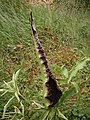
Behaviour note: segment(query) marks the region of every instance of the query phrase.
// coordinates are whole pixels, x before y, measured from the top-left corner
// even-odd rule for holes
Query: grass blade
[[[20,101],[20,99],[17,92],[15,92],[15,96],[17,99],[19,103]]]
[[[22,110],[22,114],[24,117],[24,106],[21,101],[20,103]]]
[[[14,97],[15,96],[11,97],[4,107],[3,117],[1,118],[4,118],[6,111],[10,103],[14,98]]]
[[[34,101],[33,102],[34,104],[38,106],[38,108],[43,108],[45,107],[40,104]]]
[[[9,90],[5,90],[5,92],[1,94],[1,97],[7,93],[8,91]]]
[[[16,72],[14,80],[17,80],[18,77],[20,72],[20,69]]]
[[[14,87],[16,87],[16,83],[15,83],[19,75],[20,69],[19,69],[15,74],[14,73],[12,78]]]
[[[57,111],[60,118],[64,118],[62,119],[68,120],[64,115],[64,113],[63,115],[57,107]]]
[[[44,115],[43,114],[43,119],[41,120],[46,120],[47,116],[48,116],[50,111],[48,109]]]
[[[4,81],[4,83],[6,86],[8,88],[12,91],[13,90],[11,86],[9,85],[10,84]]]

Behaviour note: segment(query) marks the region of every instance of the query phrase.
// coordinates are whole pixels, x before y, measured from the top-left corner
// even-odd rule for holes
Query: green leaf
[[[4,92],[5,90],[4,89],[0,89],[0,92]]]
[[[15,96],[17,99],[19,103],[20,101],[20,100],[19,96],[17,92],[15,92]]]
[[[80,91],[79,88],[78,84],[76,82],[72,82],[72,84],[73,84],[75,88],[77,93]]]
[[[62,79],[55,79],[58,81],[62,84],[67,84],[67,79],[64,79],[60,78]]]
[[[72,83],[76,90],[78,97],[77,95],[78,99],[79,100],[81,95],[79,86],[78,85],[76,82],[72,82]]]
[[[15,113],[22,114],[18,107],[16,106],[14,106]]]
[[[8,91],[9,90],[4,90],[6,91],[2,93],[1,96],[1,97],[7,93]]]
[[[68,70],[64,67],[63,66],[61,74],[65,76],[67,79],[68,77]]]
[[[73,95],[74,95],[75,91],[76,93],[75,87],[72,87],[64,93],[61,97],[61,98],[58,103],[59,104],[61,105],[62,104]]]
[[[22,114],[24,117],[24,106],[21,101],[20,103],[22,110]]]
[[[20,69],[14,74],[13,75],[12,79],[13,81],[13,85],[15,88],[16,84],[17,83],[15,83],[19,75]]]
[[[59,117],[64,119],[67,120],[68,120],[64,115],[64,113],[63,115],[57,107],[58,117],[59,115]]]
[[[18,94],[21,95],[19,91],[19,89],[16,83],[16,88],[15,88]]]
[[[40,109],[40,111],[38,111],[39,116],[38,119],[39,120],[48,120],[49,115],[50,111],[49,109]],[[42,116],[41,114],[42,112]]]
[[[37,107],[38,105],[39,110],[41,108],[43,108],[45,107],[40,104],[34,101],[33,102]]]
[[[50,111],[48,109],[43,116],[43,119],[41,120],[46,120],[47,116],[48,116]]]
[[[13,87],[15,88],[15,74],[13,73],[12,79],[13,83]]]
[[[49,118],[46,120],[53,120],[53,119],[55,112],[54,110],[51,110],[47,118]]]
[[[16,72],[14,80],[15,79],[16,81],[19,75],[20,69]]]
[[[9,83],[8,83],[4,81],[4,83],[8,89],[12,91],[13,90]]]
[[[86,62],[90,60],[89,58],[84,58],[81,60],[71,69],[68,81],[68,83],[71,81],[74,76],[76,76],[77,72],[81,69],[86,65]]]
[[[14,97],[15,96],[11,97],[4,107],[3,117],[1,118],[4,118],[6,111],[10,103],[14,98]]]
[[[53,67],[52,72],[59,74],[61,73],[62,67],[58,66],[57,64],[53,64],[52,67]]]

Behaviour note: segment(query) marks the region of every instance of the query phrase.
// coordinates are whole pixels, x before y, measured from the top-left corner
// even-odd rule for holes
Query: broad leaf
[[[63,66],[61,74],[65,76],[67,79],[68,77],[68,70],[64,67]]]
[[[59,74],[61,73],[63,66],[61,67],[56,64],[53,64],[52,67],[53,67],[52,72]]]
[[[71,69],[68,81],[68,83],[71,81],[74,76],[76,76],[77,72],[81,69],[86,65],[86,62],[90,60],[89,58],[84,58],[80,61]]]
[[[75,91],[76,93],[75,87],[72,87],[64,93],[61,97],[59,102],[57,103],[61,105],[62,104],[73,95],[74,95]]]
[[[72,82],[72,83],[76,90],[77,94],[77,97],[79,101],[81,95],[79,85],[78,87],[78,83],[74,82]]]
[[[60,78],[62,79],[55,79],[58,81],[62,84],[67,84],[67,79],[64,79]]]
[[[78,84],[76,82],[72,82],[72,84],[73,84],[75,88],[77,93],[81,91],[80,90]]]

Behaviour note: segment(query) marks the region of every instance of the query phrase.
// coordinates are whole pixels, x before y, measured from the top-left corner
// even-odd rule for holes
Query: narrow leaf
[[[12,88],[9,83],[8,83],[4,81],[4,83],[8,89],[9,88],[11,91],[12,89]]]
[[[14,87],[16,87],[16,83],[15,83],[19,75],[20,69],[19,69],[15,74],[14,73],[12,78]]]
[[[6,111],[11,101],[12,101],[14,97],[15,96],[11,97],[4,107],[3,117],[1,118],[4,118]]]
[[[16,81],[19,75],[20,69],[16,72],[15,77],[14,81],[15,79]]]
[[[41,120],[46,120],[47,116],[49,115],[49,111],[47,110],[45,114],[43,115],[43,119]]]
[[[34,101],[33,101],[35,105],[36,105],[40,108],[44,108],[44,106],[43,106],[38,103]]]
[[[13,73],[12,79],[14,88],[15,88],[15,74]]]
[[[18,107],[14,106],[15,112],[16,113],[21,114],[21,112]]]
[[[4,89],[0,89],[0,92],[4,92],[5,90]]]
[[[62,119],[68,120],[64,115],[64,113],[63,115],[57,107],[57,111],[60,118],[64,118]]]
[[[16,90],[19,96],[20,95],[21,95],[19,91],[19,89],[16,83]]]
[[[51,110],[48,116],[48,120],[53,120],[53,118],[55,113],[56,112],[52,110],[52,112]]]
[[[5,92],[1,94],[1,97],[7,93],[8,91],[9,90],[5,90]]]
[[[15,96],[17,99],[19,103],[20,101],[20,99],[17,92],[15,92]]]
[[[21,101],[20,103],[22,110],[22,114],[24,117],[24,106]]]

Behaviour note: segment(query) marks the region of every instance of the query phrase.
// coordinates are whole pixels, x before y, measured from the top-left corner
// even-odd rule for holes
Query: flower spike
[[[48,66],[48,65],[44,51],[44,49],[43,49],[41,44],[38,38],[37,32],[35,26],[34,19],[32,14],[32,10],[30,13],[30,20],[29,18],[31,25],[32,31],[34,40],[36,47],[36,49],[38,52],[39,57],[44,67],[44,73],[47,77],[46,78],[45,85],[47,89],[47,93],[46,93],[45,97],[48,101],[49,103],[48,107],[53,107],[58,101],[62,95],[62,93],[60,89],[58,87],[56,81],[51,72]]]

